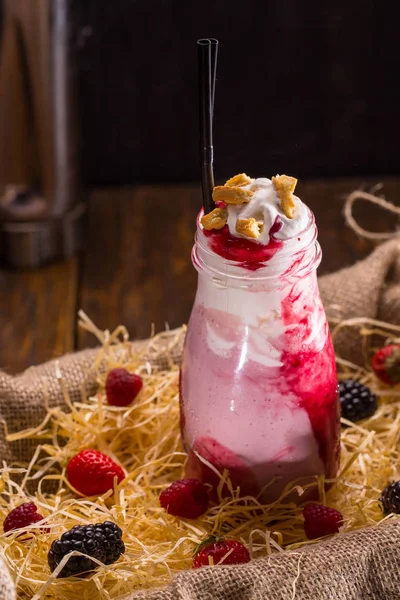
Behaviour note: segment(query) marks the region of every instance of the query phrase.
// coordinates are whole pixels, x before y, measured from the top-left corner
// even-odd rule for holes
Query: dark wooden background
[[[243,170],[254,174],[288,172],[301,178],[400,174],[400,161],[398,157],[400,88],[396,83],[400,53],[398,30],[399,5],[387,0],[136,0],[78,0],[85,3],[86,36],[80,54],[82,123],[84,136],[84,174],[90,185],[141,183],[190,182],[198,179],[196,40],[201,37],[217,37],[220,41],[215,117],[215,166],[221,179]]]

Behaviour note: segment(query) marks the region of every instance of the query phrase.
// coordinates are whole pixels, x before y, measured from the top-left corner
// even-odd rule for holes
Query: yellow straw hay
[[[231,497],[223,499],[203,516],[193,521],[175,518],[161,509],[158,499],[160,492],[173,481],[183,476],[186,456],[181,446],[179,426],[178,367],[172,365],[169,371],[159,371],[144,360],[154,339],[138,351],[133,349],[122,326],[112,333],[100,331],[82,314],[84,327],[97,335],[102,345],[94,364],[99,386],[97,394],[72,405],[64,388],[64,396],[70,411],[49,407],[44,421],[36,429],[8,435],[9,441],[26,437],[35,438],[39,445],[28,467],[2,465],[0,472],[0,523],[11,509],[25,501],[34,501],[45,520],[47,530],[43,531],[43,524],[35,524],[21,537],[21,531],[0,535],[0,552],[14,576],[20,598],[73,600],[116,599],[136,589],[160,586],[168,583],[175,572],[191,567],[194,548],[211,533],[237,538],[247,545],[253,558],[310,543],[304,536],[302,508],[287,500],[294,487],[300,495],[304,491],[295,485],[289,486],[275,503],[264,507],[254,498],[238,499],[238,490],[232,490]],[[336,323],[333,338],[342,327],[359,327],[366,353],[366,367],[360,368],[337,357],[340,378],[357,377],[378,394],[380,404],[376,415],[358,424],[350,424],[342,433],[342,451],[341,472],[332,489],[325,495],[322,477],[313,484],[320,489],[321,501],[340,510],[344,516],[343,532],[377,523],[383,519],[378,500],[382,490],[390,480],[399,479],[400,386],[389,388],[378,382],[368,368],[368,346],[374,334],[378,346],[399,336],[400,329],[378,321],[358,320]],[[87,578],[56,579],[57,571],[51,575],[47,563],[47,553],[52,541],[74,525],[101,522],[110,519],[122,528],[126,552],[116,564],[101,566]],[[82,449],[94,447],[109,455],[124,468],[127,476],[114,490],[98,498],[81,498],[71,489],[65,476],[65,468],[69,459]],[[106,405],[104,390],[106,371],[120,365],[141,375],[145,384],[139,397],[126,409]],[[38,489],[33,497],[28,492],[36,481]],[[56,374],[63,388],[62,370],[58,367]],[[53,493],[45,493],[49,481],[55,487]],[[220,490],[226,480],[226,474],[222,474]],[[184,328],[175,335],[184,335]]]

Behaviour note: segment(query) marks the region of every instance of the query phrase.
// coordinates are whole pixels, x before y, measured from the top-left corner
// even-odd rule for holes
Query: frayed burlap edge
[[[340,534],[324,541],[295,550],[272,555],[267,558],[261,558],[244,565],[210,567],[189,571],[184,571],[175,576],[171,584],[163,589],[139,592],[124,596],[124,600],[394,600],[400,598],[400,519],[394,518],[381,524],[344,534]]]

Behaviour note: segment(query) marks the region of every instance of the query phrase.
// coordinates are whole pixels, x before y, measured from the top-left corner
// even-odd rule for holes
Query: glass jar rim
[[[195,243],[192,250],[192,261],[196,269],[208,272],[212,276],[223,276],[233,280],[262,281],[275,279],[281,276],[289,277],[295,275],[299,269],[293,269],[294,264],[301,269],[300,260],[295,257],[307,255],[314,246],[316,250],[310,269],[317,269],[321,259],[321,249],[317,239],[318,233],[313,212],[308,208],[309,220],[306,227],[292,238],[283,241],[283,246],[271,259],[264,261],[260,261],[259,266],[254,269],[245,267],[237,261],[224,258],[210,249],[205,235],[202,230],[200,221],[203,211],[199,213],[197,220],[197,230],[195,236]],[[291,243],[301,238],[305,238],[305,243],[300,247],[294,249]]]

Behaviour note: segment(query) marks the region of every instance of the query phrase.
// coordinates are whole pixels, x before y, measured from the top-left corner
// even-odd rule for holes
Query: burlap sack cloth
[[[306,547],[300,551],[278,554],[241,566],[208,568],[180,573],[168,588],[162,591],[132,594],[131,599],[147,598],[163,600],[293,600],[347,600],[374,599],[381,600],[400,599],[400,521],[394,520],[369,529],[355,532]],[[339,306],[342,318],[369,317],[400,324],[400,239],[395,239],[380,246],[365,260],[331,275],[320,278],[320,289],[328,314],[332,305]],[[15,377],[0,372],[0,425],[6,423],[10,432],[36,426],[44,416],[44,394],[47,394],[50,405],[64,404],[58,381],[55,376],[55,360],[41,366],[33,367]],[[94,351],[90,350],[62,357],[60,363],[63,379],[72,400],[79,398],[84,380],[88,393],[94,392],[95,382],[89,371]],[[29,460],[36,446],[31,440],[25,440],[6,444],[3,427],[0,427],[0,458],[8,462]],[[336,350],[344,357],[356,362],[362,360],[357,330],[345,329],[336,340]],[[0,561],[0,600],[10,600],[14,597],[8,573]],[[162,349],[157,358],[159,364],[167,364],[167,357]],[[173,358],[179,363],[179,348]]]
[[[14,600],[16,597],[16,593],[14,583],[8,570],[0,556],[0,600]]]

